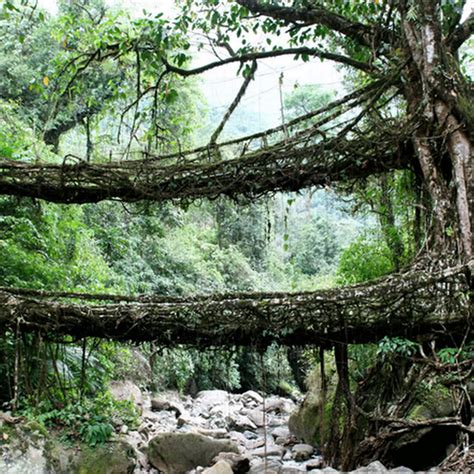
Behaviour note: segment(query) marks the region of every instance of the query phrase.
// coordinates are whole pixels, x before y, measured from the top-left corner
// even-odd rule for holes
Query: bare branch
[[[185,77],[193,75],[197,75],[215,68],[229,64],[239,62],[245,62],[262,59],[277,57],[287,55],[306,55],[334,61],[363,71],[369,73],[378,72],[374,66],[339,54],[331,53],[316,48],[302,47],[297,48],[290,48],[271,51],[267,51],[253,52],[230,57],[222,60],[217,61],[189,70],[180,68],[172,65],[164,61],[166,68],[170,71]]]
[[[257,63],[254,59],[250,70],[242,85],[233,101],[229,107],[220,123],[216,129],[213,133],[210,139],[209,146],[213,146],[216,142],[225,125],[245,94],[246,91],[250,83],[253,79],[257,68]]]

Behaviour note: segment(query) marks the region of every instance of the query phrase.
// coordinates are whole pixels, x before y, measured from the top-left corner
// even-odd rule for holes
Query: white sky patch
[[[160,11],[168,12],[173,11],[174,5],[174,0],[105,0],[106,5],[118,5],[129,11],[132,16],[136,17],[143,16],[143,10],[144,10],[150,13],[156,13]],[[56,14],[58,10],[56,0],[38,0],[38,5],[44,8],[52,14]]]
[[[468,18],[470,14],[474,12],[474,0],[468,0],[465,5],[463,13],[461,20],[461,22],[463,22]]]

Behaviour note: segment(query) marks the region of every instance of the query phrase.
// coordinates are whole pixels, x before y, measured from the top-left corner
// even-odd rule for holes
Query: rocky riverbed
[[[141,413],[139,427],[132,430],[119,419],[113,420],[117,433],[113,441],[102,447],[81,450],[50,448],[40,435],[32,439],[26,450],[20,448],[8,449],[4,446],[0,466],[0,472],[11,474],[61,472],[132,474],[157,474],[161,472],[172,474],[191,473],[223,474],[242,473],[277,473],[286,474],[303,472],[322,473],[334,473],[339,471],[327,466],[318,449],[302,442],[289,432],[288,423],[290,415],[298,406],[291,399],[275,396],[264,397],[252,390],[241,394],[232,394],[219,390],[201,391],[193,398],[189,396],[180,396],[174,392],[163,393],[158,396],[145,395],[131,382],[121,382],[111,386],[111,391],[118,399],[133,399]],[[353,472],[388,472],[381,463],[375,462]],[[400,467],[389,472],[411,473],[410,469]]]
[[[302,442],[289,432],[288,423],[290,415],[298,406],[291,399],[275,396],[264,397],[252,390],[241,394],[232,394],[218,389],[198,393],[196,397],[180,397],[175,393],[166,393],[156,397],[144,397],[142,408],[142,423],[138,430],[123,434],[123,438],[136,449],[138,462],[134,474],[156,473],[160,472],[224,474],[248,472],[252,474],[263,473],[277,473],[286,474],[302,472],[324,473],[339,472],[326,465],[318,449]],[[361,468],[356,472],[388,472],[380,462],[375,462],[368,466]],[[411,473],[410,469],[400,467],[392,472]]]
[[[289,431],[287,426],[289,416],[296,406],[292,400],[273,396],[265,399],[258,393],[251,391],[240,394],[232,394],[218,390],[199,392],[195,398],[188,397],[180,398],[175,394],[170,394],[144,401],[142,416],[143,422],[138,431],[126,434],[126,440],[139,448],[149,443],[148,456],[141,457],[142,465],[138,473],[150,472],[149,464],[164,471],[175,469],[179,471],[202,472],[202,468],[196,466],[187,454],[196,449],[197,444],[202,452],[200,459],[204,465],[212,463],[214,459],[221,462],[216,472],[226,472],[221,470],[225,462],[241,472],[288,472],[305,471],[322,467],[323,460],[318,451],[311,446],[299,442]],[[220,454],[216,451],[232,454]]]

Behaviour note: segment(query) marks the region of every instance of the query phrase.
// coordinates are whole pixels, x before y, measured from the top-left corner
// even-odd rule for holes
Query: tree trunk
[[[468,117],[462,116],[462,108],[457,105],[464,92],[464,88],[460,78],[447,78],[442,71],[448,71],[450,53],[443,41],[437,12],[438,2],[430,0],[422,0],[418,6],[416,21],[403,19],[403,28],[408,56],[413,59],[414,67],[407,67],[405,74],[406,93],[409,114],[420,116],[420,125],[414,134],[413,141],[423,175],[425,185],[433,204],[433,220],[431,228],[431,248],[438,254],[450,255],[462,261],[469,261],[473,254],[472,224],[473,208],[473,158],[472,145],[467,131]]]

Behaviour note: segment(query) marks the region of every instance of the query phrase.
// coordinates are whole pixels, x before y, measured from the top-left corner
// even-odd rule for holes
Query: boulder
[[[280,446],[274,445],[270,445],[265,448],[265,446],[250,451],[250,454],[253,456],[265,458],[265,457],[272,456],[282,457],[284,453],[284,449]]]
[[[254,440],[249,440],[246,444],[247,449],[251,449],[250,450],[256,449],[265,445],[265,441],[264,439],[259,437],[260,438],[258,438]]]
[[[47,460],[44,452],[42,448],[38,448],[34,446],[30,446],[24,451],[17,449],[10,449],[2,446],[2,455],[0,458],[0,472],[5,473],[19,474],[26,473],[36,473],[47,472],[46,470]]]
[[[233,471],[231,467],[226,461],[222,460],[220,461],[219,461],[211,467],[206,469],[204,469],[203,474],[233,474]]]
[[[364,467],[359,468],[355,471],[352,472],[359,473],[385,473],[388,471],[386,467],[379,461],[375,461]]]
[[[284,427],[278,427],[274,429],[273,429],[271,433],[274,439],[279,438],[288,438],[290,437],[290,433],[288,428]]]
[[[311,459],[305,464],[307,470],[320,469],[323,467],[324,463],[323,457],[321,456],[318,457],[313,459]]]
[[[176,418],[178,418],[185,413],[185,409],[181,404],[177,402],[159,398],[152,398],[150,403],[152,410],[157,411],[174,411]]]
[[[132,401],[139,409],[141,411],[143,404],[143,399],[141,391],[133,382],[126,380],[124,381],[111,381],[108,388],[110,393],[116,400],[121,401],[127,400],[128,401]]]
[[[200,418],[193,418],[186,413],[187,414],[182,414],[176,421],[178,429],[186,425],[193,426],[199,426],[203,423],[203,419],[199,417]]]
[[[234,453],[230,453],[222,452],[212,461],[216,463],[220,461],[224,461],[229,464],[231,468],[233,473],[238,474],[244,474],[248,472],[250,468],[250,460],[245,456],[240,454]]]
[[[162,433],[150,440],[147,452],[150,463],[156,468],[168,474],[182,474],[199,466],[209,466],[214,458],[221,452],[231,452],[238,453],[238,448],[234,443],[228,440],[217,440],[195,433]]]
[[[274,458],[268,458],[266,461],[260,458],[256,458],[251,461],[250,469],[249,474],[278,474],[282,463],[278,459]]]
[[[131,446],[123,442],[112,443],[102,447],[86,448],[82,450],[74,468],[70,467],[70,472],[76,472],[79,474],[132,474],[137,463],[135,451]]]
[[[250,409],[242,410],[243,414],[249,418],[252,422],[252,423],[258,427],[263,427],[265,423],[265,418],[264,413],[261,409],[256,408],[254,409],[248,410]]]
[[[277,437],[275,440],[275,444],[283,446],[285,446],[292,442],[290,441],[293,439],[286,437]]]
[[[405,417],[411,421],[424,421],[436,418],[440,418],[456,416],[456,401],[453,393],[446,387],[439,383],[421,385],[421,382],[418,386],[417,395],[411,407]],[[400,436],[394,441],[391,448],[393,454],[405,447],[410,446],[416,453],[416,444],[426,435],[434,430],[433,426],[416,430],[412,430],[407,433]],[[411,460],[397,457],[397,462],[410,464]],[[434,455],[433,464],[442,461]],[[388,462],[392,462],[392,458],[388,457]]]
[[[289,402],[287,400],[280,398],[271,398],[266,401],[265,406],[265,410],[268,412],[273,412],[281,414],[289,414],[292,409],[294,408],[294,404]]]
[[[247,439],[244,435],[243,433],[236,431],[230,431],[228,434],[230,439],[242,446],[246,445],[247,441]]]
[[[218,405],[227,405],[229,402],[229,396],[228,392],[221,390],[205,390],[198,393],[196,397],[196,401],[197,401],[205,408],[209,409]]]
[[[248,431],[244,431],[243,434],[244,435],[246,439],[257,439],[258,437],[258,436],[255,432],[246,430]]]
[[[296,444],[293,448],[293,459],[296,461],[305,461],[309,459],[313,453],[315,449],[311,446],[307,444]]]
[[[323,401],[319,384],[315,383],[309,390],[302,404],[290,416],[288,424],[289,430],[298,438],[311,445],[317,445],[319,440],[319,432],[321,424],[321,414]]]
[[[241,432],[252,432],[258,428],[255,423],[249,419],[249,417],[243,415],[233,414],[234,415],[229,415],[226,419],[229,429]]]
[[[264,399],[261,395],[256,392],[252,390],[248,390],[241,395],[241,400],[244,404],[248,404],[252,402],[256,403],[257,404],[262,404]]]

